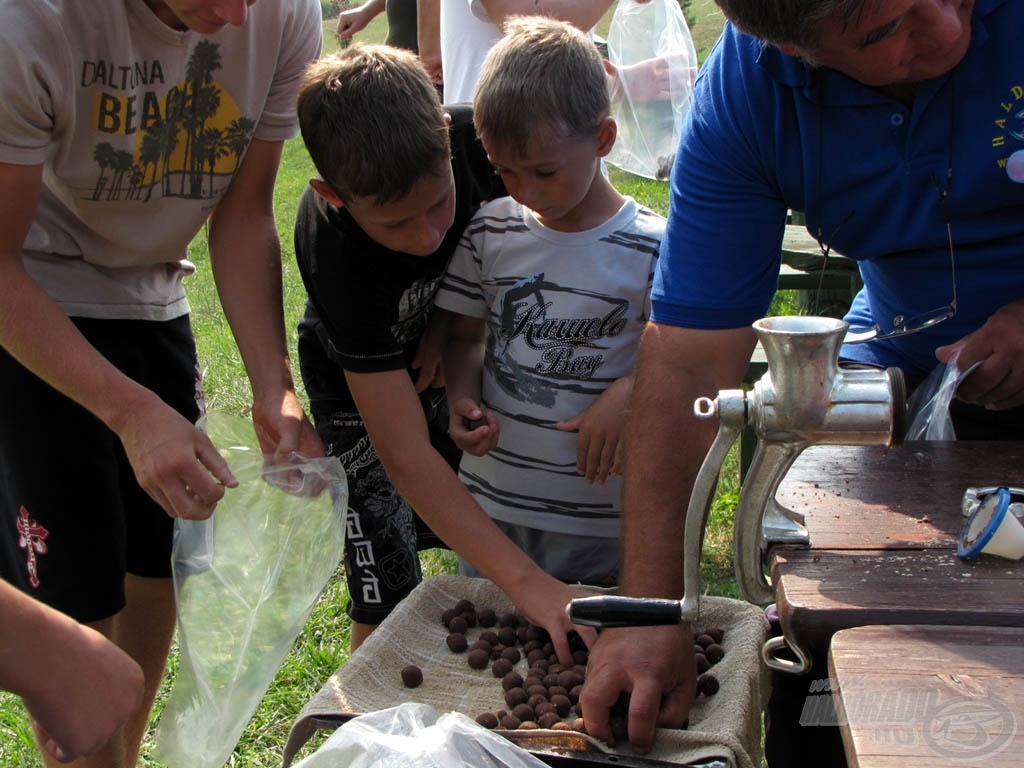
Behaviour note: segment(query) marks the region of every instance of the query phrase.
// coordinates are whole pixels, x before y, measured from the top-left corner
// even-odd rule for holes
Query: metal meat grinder
[[[700,397],[693,406],[696,417],[703,419],[719,418],[719,430],[701,466],[689,502],[685,525],[683,601],[601,595],[573,600],[566,609],[572,622],[602,627],[668,624],[694,620],[698,617],[703,531],[719,471],[732,444],[749,424],[757,434],[758,444],[742,487],[734,523],[734,564],[739,591],[746,600],[763,606],[773,601],[773,593],[765,575],[765,554],[771,544],[809,542],[802,515],[780,505],[774,497],[780,483],[799,454],[811,445],[892,445],[901,442],[906,423],[906,391],[900,369],[850,368],[839,366],[839,350],[850,326],[843,320],[809,316],[782,316],[760,319],[752,325],[766,354],[768,370],[751,390],[721,390],[715,399]],[[803,650],[793,647],[797,662],[775,657],[785,638],[773,638],[765,648],[765,661],[771,666],[793,672],[804,672],[810,664]]]

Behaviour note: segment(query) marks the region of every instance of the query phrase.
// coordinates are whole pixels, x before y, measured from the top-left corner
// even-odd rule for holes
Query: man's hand
[[[1024,404],[1024,299],[1001,307],[977,330],[955,343],[936,349],[936,357],[942,362],[947,362],[959,351],[958,368],[965,370],[978,361],[983,361],[979,367],[964,380],[957,390],[957,397],[963,401],[980,405],[992,410],[1003,410]]]
[[[225,488],[238,485],[227,463],[207,436],[186,419],[150,393],[146,393],[146,404],[124,409],[124,417],[113,427],[122,443],[140,486],[171,516],[189,519],[206,519],[212,514],[217,503],[224,496]]]
[[[638,627],[604,630],[590,651],[585,683],[579,699],[587,734],[615,744],[608,714],[622,693],[629,695],[628,726],[629,741],[638,753],[645,754],[653,744],[656,726],[679,729],[686,723],[696,692],[696,672],[693,635],[689,623],[663,627]]]

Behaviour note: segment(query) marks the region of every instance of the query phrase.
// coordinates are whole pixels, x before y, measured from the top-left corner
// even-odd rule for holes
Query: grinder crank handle
[[[630,597],[611,595],[600,595],[573,599],[566,606],[566,614],[570,621],[575,624],[607,628],[634,626],[650,626],[678,624],[682,621],[681,602],[677,600],[654,598]]]

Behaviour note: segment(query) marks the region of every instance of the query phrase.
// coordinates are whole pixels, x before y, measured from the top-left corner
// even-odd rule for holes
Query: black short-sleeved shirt
[[[473,128],[471,108],[466,104],[446,107],[452,118],[450,129],[453,171],[456,190],[456,210],[453,224],[438,250],[424,258],[390,250],[368,237],[344,208],[337,209],[308,187],[299,204],[295,232],[295,253],[308,298],[305,314],[299,325],[299,359],[305,387],[313,409],[356,410],[343,372],[368,373],[408,369],[433,308],[434,296],[465,226],[481,202],[506,194],[502,183],[494,173]]]

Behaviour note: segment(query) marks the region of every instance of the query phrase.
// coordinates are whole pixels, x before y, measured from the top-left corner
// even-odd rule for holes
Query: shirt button
[[[904,116],[899,113],[895,113],[890,116],[890,122],[893,127],[900,127],[904,122]]]

